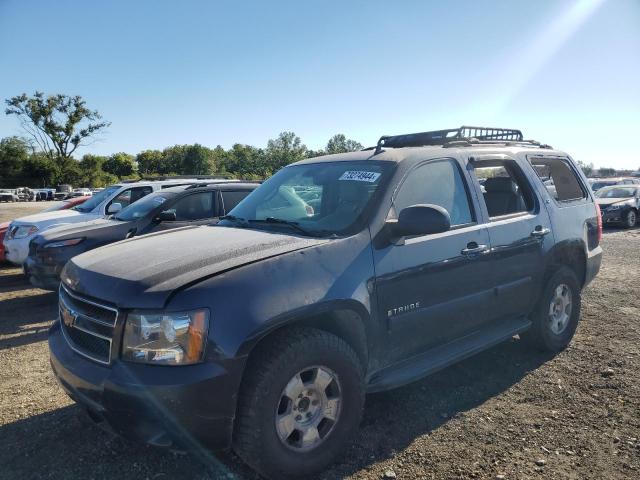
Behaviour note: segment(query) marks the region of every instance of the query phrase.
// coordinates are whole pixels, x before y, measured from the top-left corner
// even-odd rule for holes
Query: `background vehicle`
[[[210,184],[197,184],[169,188],[152,193],[111,217],[50,229],[35,237],[30,243],[29,254],[25,264],[25,270],[34,286],[54,290],[58,288],[60,272],[69,259],[79,254],[98,247],[136,236],[180,227],[210,224],[225,214],[247,195],[257,187],[257,183],[242,183],[221,181]],[[175,248],[179,250],[189,249],[189,245],[176,244]]]
[[[60,200],[64,199],[67,195],[69,193],[72,191],[72,186],[67,184],[63,184],[57,186],[55,194],[55,199]]]
[[[80,204],[87,200],[90,197],[81,197],[66,201],[60,202],[45,210],[46,211],[52,211],[68,209]],[[3,241],[10,224],[10,222],[4,222],[0,224],[0,262],[6,261],[5,253],[5,249]]]
[[[14,202],[19,201],[19,197],[17,195],[14,190],[4,189],[5,190],[0,190],[0,202]]]
[[[72,258],[63,270],[59,304],[61,315],[48,334],[52,369],[72,398],[90,410],[93,419],[104,420],[121,434],[166,446],[175,442],[202,448],[233,446],[243,460],[269,478],[305,477],[317,473],[343,451],[360,421],[365,393],[389,389],[411,382],[518,334],[529,344],[557,353],[568,345],[579,322],[581,289],[598,273],[602,254],[600,217],[583,175],[565,153],[523,138],[518,130],[466,128],[381,138],[376,149],[310,159],[285,167],[249,195],[216,226],[180,230],[131,239]],[[310,201],[313,190],[313,213],[285,202],[301,191]],[[544,171],[555,181],[556,193],[552,197],[537,172]],[[188,252],[175,249],[176,244],[190,245]],[[477,177],[487,178],[482,192]]]
[[[20,187],[16,189],[16,193],[19,199],[19,201],[31,201],[35,200],[35,192],[29,188],[27,187]]]
[[[604,187],[616,185],[629,185],[640,184],[640,179],[636,178],[624,177],[620,177],[618,178],[599,178],[589,179],[589,182],[593,191],[595,192]]]
[[[20,218],[12,221],[4,241],[7,260],[17,265],[22,266],[28,255],[28,245],[32,238],[38,233],[50,228],[96,219],[117,213],[125,207],[152,192],[173,186],[192,183],[199,180],[170,179],[172,180],[158,181],[124,182],[108,187],[82,204],[68,210],[44,212]]]
[[[640,209],[640,185],[636,186],[624,184],[600,188],[595,194],[596,200],[602,213],[602,220],[604,224],[619,224],[627,228],[631,228],[635,227]]]

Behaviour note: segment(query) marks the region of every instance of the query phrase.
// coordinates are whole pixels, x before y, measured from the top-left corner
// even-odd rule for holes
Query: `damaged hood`
[[[77,292],[112,304],[122,308],[163,308],[172,293],[181,288],[222,272],[264,259],[327,242],[327,240],[273,232],[238,228],[207,226],[183,228],[140,237],[115,243],[78,255],[68,262],[62,273],[62,280],[66,286]]]

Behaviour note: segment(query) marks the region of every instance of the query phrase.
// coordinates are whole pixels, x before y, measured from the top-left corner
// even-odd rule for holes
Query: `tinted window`
[[[97,206],[122,187],[118,186],[110,186],[101,191],[102,192],[97,193],[81,205],[75,207],[72,209],[82,212],[90,212]]]
[[[396,213],[409,206],[420,204],[434,204],[445,208],[451,217],[451,224],[455,226],[473,222],[473,218],[466,188],[459,169],[453,160],[439,160],[424,164],[411,172],[403,183],[394,201],[394,206]]]
[[[175,212],[177,221],[187,221],[204,219],[213,217],[213,196],[212,192],[201,192],[185,196],[178,200],[166,211],[169,212]]]
[[[144,217],[154,209],[158,209],[165,201],[173,197],[174,193],[163,192],[153,193],[121,210],[114,218],[118,220],[126,221],[135,220]]]
[[[228,213],[246,197],[251,191],[249,190],[245,190],[243,191],[221,191],[220,193],[222,198],[224,213]]]
[[[586,193],[582,187],[580,182],[576,176],[576,174],[565,160],[561,159],[546,159],[533,159],[531,162],[537,174],[544,182],[550,194],[558,201],[568,201],[586,198]]]
[[[123,209],[152,192],[152,187],[148,186],[142,187],[137,187],[125,190],[119,193],[109,204],[119,203]]]

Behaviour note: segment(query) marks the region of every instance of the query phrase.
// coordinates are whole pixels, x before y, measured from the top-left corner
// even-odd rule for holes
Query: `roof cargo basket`
[[[524,142],[522,131],[515,129],[484,127],[463,126],[456,129],[449,129],[392,136],[382,136],[379,140],[376,149],[376,154],[381,152],[383,147],[394,148],[427,146],[436,145],[445,145],[453,141],[475,140],[479,141],[498,142]]]

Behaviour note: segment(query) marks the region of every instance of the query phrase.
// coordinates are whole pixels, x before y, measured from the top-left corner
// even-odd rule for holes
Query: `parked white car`
[[[134,202],[152,192],[173,186],[189,184],[199,182],[206,183],[206,180],[173,179],[173,180],[132,182],[113,185],[95,194],[84,203],[71,209],[65,210],[40,213],[19,218],[11,222],[4,239],[4,244],[7,260],[15,265],[22,266],[28,255],[29,243],[34,236],[42,231],[61,226],[96,219],[114,214]]]

